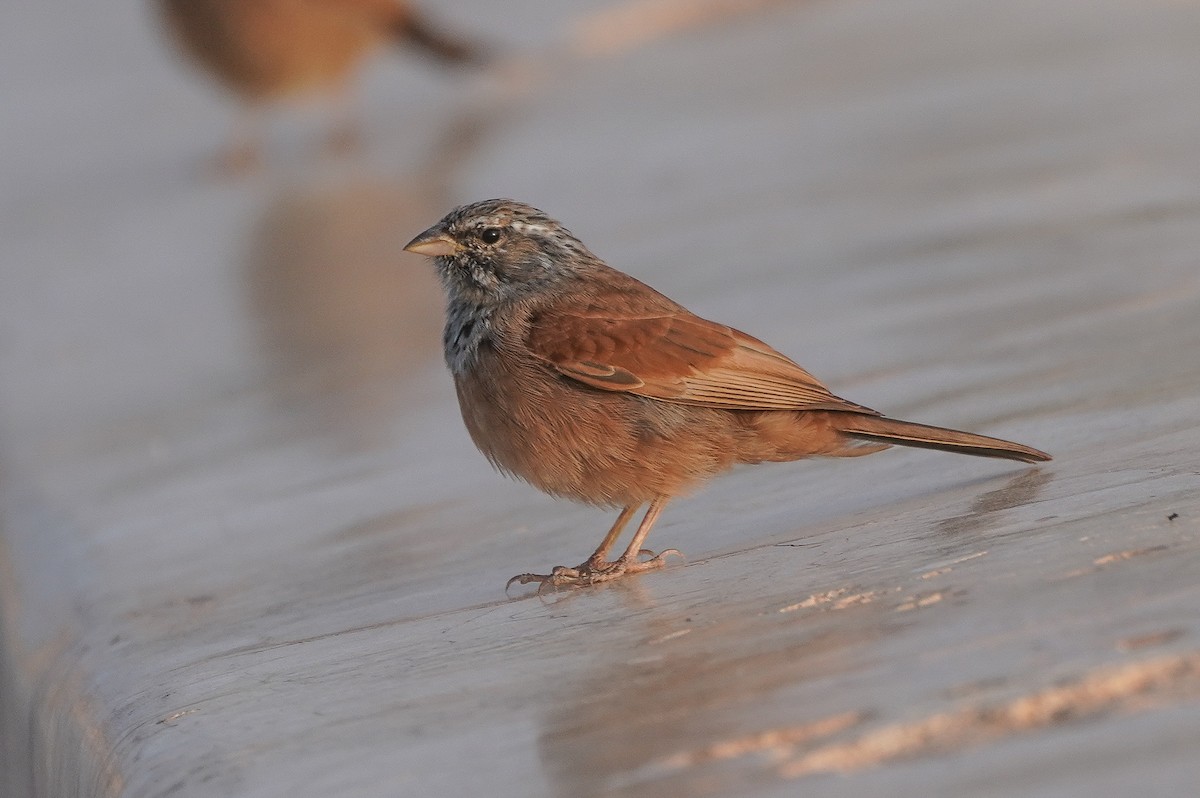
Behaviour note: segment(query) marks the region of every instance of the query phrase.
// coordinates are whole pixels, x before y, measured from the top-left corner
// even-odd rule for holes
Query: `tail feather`
[[[1028,462],[1048,461],[1052,458],[1044,452],[1024,445],[1000,439],[949,429],[875,416],[870,416],[847,413],[836,417],[834,424],[839,431],[860,440],[953,452]]]

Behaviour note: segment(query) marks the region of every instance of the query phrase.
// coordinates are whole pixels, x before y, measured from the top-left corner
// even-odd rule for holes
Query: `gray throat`
[[[471,302],[466,302],[459,300],[448,303],[443,339],[445,361],[452,374],[459,375],[464,373],[474,362],[481,346],[492,337],[492,310]]]

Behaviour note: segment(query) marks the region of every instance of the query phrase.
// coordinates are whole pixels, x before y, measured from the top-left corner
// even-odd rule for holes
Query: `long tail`
[[[867,441],[908,446],[1028,462],[1048,461],[1052,458],[1044,452],[1024,445],[1000,439],[954,430],[881,417],[849,413],[838,414],[832,419],[835,427],[844,434]]]

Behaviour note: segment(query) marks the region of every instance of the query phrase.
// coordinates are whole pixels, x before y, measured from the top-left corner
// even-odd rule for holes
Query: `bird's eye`
[[[495,244],[501,237],[501,229],[493,227],[488,227],[481,230],[480,237],[483,242],[487,244]]]

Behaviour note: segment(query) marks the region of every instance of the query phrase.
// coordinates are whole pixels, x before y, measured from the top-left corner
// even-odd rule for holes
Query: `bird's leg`
[[[522,584],[539,583],[539,591],[546,586],[580,586],[612,580],[624,575],[660,568],[665,564],[664,557],[669,554],[680,554],[675,549],[667,550],[658,555],[642,550],[641,546],[660,513],[668,501],[668,497],[660,497],[652,502],[624,554],[613,562],[606,561],[607,553],[639,505],[626,506],[600,545],[587,561],[575,568],[557,566],[547,575],[527,573],[515,576],[508,581],[506,589],[514,583]],[[642,561],[637,558],[644,553],[650,555],[650,559]]]
[[[542,586],[547,585],[585,584],[591,581],[590,576],[599,572],[605,567],[611,565],[607,561],[608,551],[619,537],[630,518],[640,505],[634,504],[625,506],[599,546],[587,560],[575,568],[556,565],[548,575],[527,573],[512,577],[506,585],[506,590],[514,583],[525,584],[537,582]]]
[[[625,506],[604,539],[599,546],[588,559],[575,570],[582,571],[596,571],[608,564],[607,555],[609,550],[619,537],[629,520],[636,511],[640,505],[635,504]]]
[[[669,549],[657,554],[641,547],[655,521],[670,497],[659,497],[653,501],[624,554],[612,564],[611,570],[617,570],[616,576],[660,568],[665,565],[665,556],[672,554],[683,557],[677,549]],[[641,554],[649,555],[649,559],[643,561],[638,559]]]

